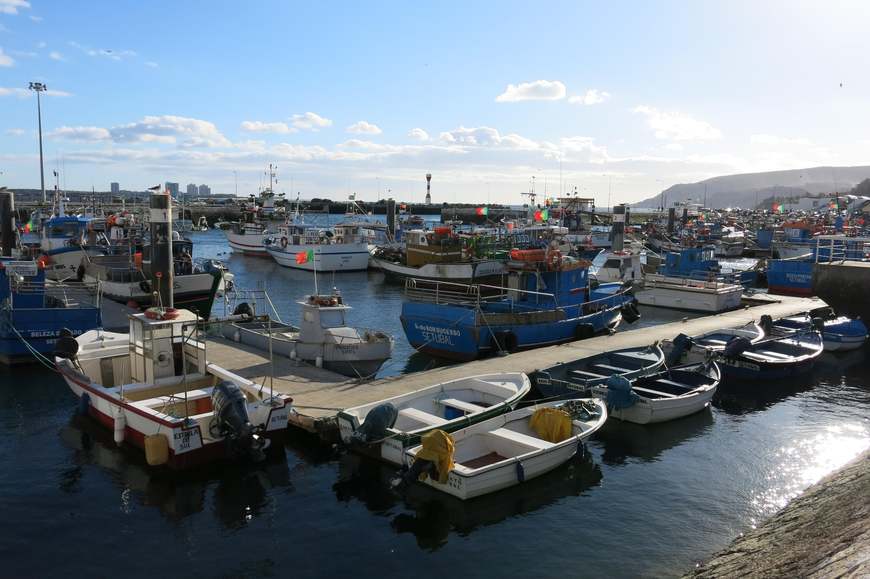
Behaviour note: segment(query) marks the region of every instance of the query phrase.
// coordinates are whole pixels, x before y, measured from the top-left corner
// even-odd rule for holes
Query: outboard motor
[[[823,334],[825,329],[825,322],[823,318],[819,317],[813,317],[811,321],[812,328],[819,332]]]
[[[632,389],[631,382],[623,376],[617,375],[612,375],[606,380],[605,384],[607,388],[606,403],[608,408],[616,410],[625,409],[633,406],[639,397]]]
[[[416,458],[410,468],[406,467],[401,471],[397,477],[393,479],[391,483],[394,488],[401,490],[419,479],[424,472],[428,474],[429,478],[434,480],[438,480],[439,474],[436,463],[431,461]]]
[[[392,403],[384,403],[373,408],[368,412],[360,428],[355,431],[353,435],[353,441],[360,443],[368,443],[386,438],[388,429],[394,426],[398,416],[398,410]]]
[[[767,314],[761,316],[759,324],[765,336],[769,336],[772,332],[774,327],[773,321],[771,316]]]
[[[690,350],[694,344],[692,338],[682,332],[676,336],[672,342],[673,346],[667,357],[666,362],[668,366],[674,366],[679,364],[684,354]]]
[[[60,336],[55,345],[54,353],[56,357],[63,358],[75,363],[79,348],[79,344],[73,336],[73,334],[67,327],[60,330]]]
[[[231,450],[235,452],[246,452],[255,460],[262,460],[265,456],[263,451],[268,447],[269,440],[259,436],[259,429],[251,424],[247,411],[246,398],[240,387],[232,382],[224,380],[219,383],[213,388],[212,401],[214,416],[210,425],[210,433],[213,438],[224,437],[231,446]]]
[[[235,316],[243,316],[253,318],[254,315],[252,307],[246,302],[242,302],[234,309],[233,314]]]
[[[738,356],[744,352],[752,346],[752,342],[748,338],[741,336],[734,336],[728,341],[723,350],[723,353],[725,357],[733,358]]]

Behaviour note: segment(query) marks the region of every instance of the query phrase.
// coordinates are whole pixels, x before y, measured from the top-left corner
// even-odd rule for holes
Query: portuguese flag
[[[772,206],[773,213],[774,212],[779,213],[783,213],[784,211],[784,206],[782,203],[774,202]]]
[[[534,221],[545,221],[549,219],[549,212],[547,209],[539,210],[534,211]]]
[[[24,227],[24,231],[27,233],[29,233],[31,232],[33,228],[32,219],[26,223]]]
[[[476,215],[479,216],[487,216],[488,214],[488,207],[479,207],[477,208],[476,209]]]
[[[314,258],[314,254],[313,250],[306,250],[308,251],[303,251],[296,253],[296,263],[301,265],[309,262],[313,262]]]

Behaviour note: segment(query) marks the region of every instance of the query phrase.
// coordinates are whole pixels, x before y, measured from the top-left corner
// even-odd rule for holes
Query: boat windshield
[[[320,320],[322,328],[336,328],[345,326],[344,311],[343,309],[320,309]]]
[[[56,222],[49,224],[48,235],[50,237],[58,238],[73,237],[77,236],[83,227],[83,225],[77,222]]]

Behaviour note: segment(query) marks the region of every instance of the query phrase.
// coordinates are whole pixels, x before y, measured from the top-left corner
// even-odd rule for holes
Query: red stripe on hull
[[[768,293],[780,295],[803,297],[810,297],[814,296],[812,288],[795,288],[791,287],[769,286],[768,289]]]

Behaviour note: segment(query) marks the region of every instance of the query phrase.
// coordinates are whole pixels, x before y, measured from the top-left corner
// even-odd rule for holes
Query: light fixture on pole
[[[29,82],[29,90],[36,91],[38,108],[38,128],[39,140],[40,164],[41,188],[43,203],[46,203],[46,197],[44,177],[42,132],[41,121],[41,104],[40,93],[45,92],[47,88],[45,84],[40,82]]]

